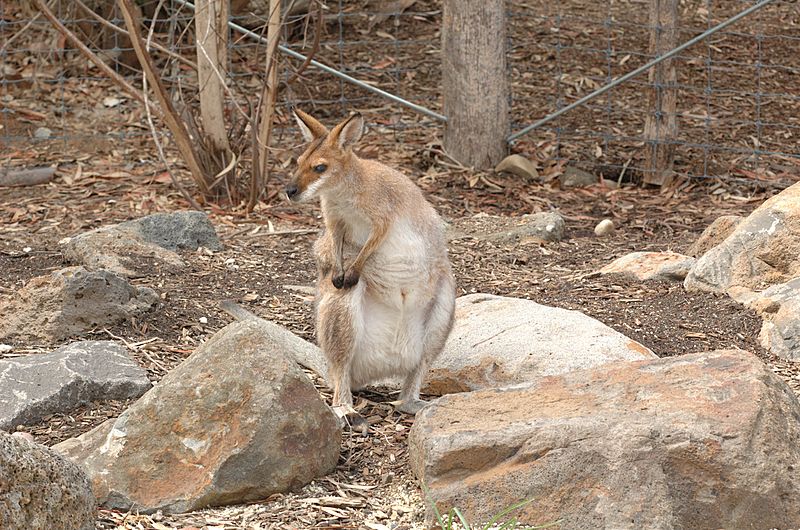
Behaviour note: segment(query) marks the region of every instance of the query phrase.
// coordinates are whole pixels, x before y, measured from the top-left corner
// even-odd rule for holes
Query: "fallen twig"
[[[30,186],[50,182],[55,174],[55,167],[41,167],[39,168],[16,170],[12,170],[4,172],[0,171],[0,187],[17,187]]]

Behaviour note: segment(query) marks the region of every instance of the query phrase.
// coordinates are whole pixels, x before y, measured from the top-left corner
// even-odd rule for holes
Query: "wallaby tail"
[[[255,319],[259,319],[259,317],[242,306],[232,300],[224,300],[219,302],[219,307],[236,319],[238,321],[242,321]]]

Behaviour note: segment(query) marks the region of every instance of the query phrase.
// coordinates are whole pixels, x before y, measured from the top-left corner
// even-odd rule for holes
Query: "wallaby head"
[[[305,151],[298,159],[298,167],[291,181],[285,190],[289,199],[296,202],[308,202],[327,189],[332,189],[342,183],[352,169],[352,148],[362,136],[364,129],[364,118],[356,112],[329,131],[323,124],[308,114],[298,109],[294,109],[293,113],[305,140],[309,143]]]

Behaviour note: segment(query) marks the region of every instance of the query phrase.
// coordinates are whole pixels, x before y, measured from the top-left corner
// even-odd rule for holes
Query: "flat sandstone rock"
[[[574,370],[588,368],[614,361],[652,359],[656,357],[649,349],[598,321],[579,312],[541,305],[529,300],[482,294],[474,294],[457,298],[455,324],[443,352],[433,363],[425,380],[425,392],[438,395],[527,383],[541,376],[560,374]]]
[[[333,470],[338,460],[341,434],[337,419],[292,357],[292,350],[306,342],[276,325],[248,320],[231,324],[219,331],[118,418],[110,420],[85,434],[57,445],[56,449],[87,470],[99,503],[114,509],[179,513],[211,506],[245,503],[298,488]]]
[[[695,258],[677,253],[667,251],[665,252],[633,252],[619,258],[599,270],[600,274],[619,274],[632,279],[641,281],[658,280],[683,281],[694,263]]]
[[[800,518],[800,404],[793,392],[756,357],[743,351],[719,351],[635,362],[620,362],[536,380],[526,386],[447,395],[419,412],[408,439],[411,467],[441,511],[457,506],[472,523],[485,522],[494,515],[522,500],[534,500],[514,513],[521,524],[540,525],[558,521],[561,529],[614,528],[794,528]]]

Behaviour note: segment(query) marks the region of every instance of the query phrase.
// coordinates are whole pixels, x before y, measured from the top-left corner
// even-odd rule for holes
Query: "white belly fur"
[[[384,242],[369,259],[362,274],[362,281],[349,293],[354,335],[354,345],[351,369],[351,378],[354,389],[376,381],[412,372],[421,361],[425,311],[432,298],[430,272],[425,265],[430,262],[424,239],[405,223],[400,222],[393,226]]]

